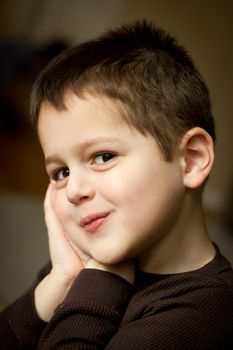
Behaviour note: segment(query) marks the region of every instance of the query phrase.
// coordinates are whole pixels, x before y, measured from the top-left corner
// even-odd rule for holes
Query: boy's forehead
[[[71,114],[71,113],[76,114],[77,117],[84,114],[90,116],[97,117],[99,116],[104,122],[104,119],[117,123],[126,125],[131,128],[133,127],[128,121],[126,117],[126,110],[123,105],[119,100],[108,97],[97,93],[93,94],[86,92],[80,96],[80,97],[73,93],[68,93],[63,97],[63,101],[62,106],[57,106],[47,100],[43,101],[41,104],[39,113],[38,118],[38,129],[42,119],[48,119],[47,116],[56,115],[56,116],[68,113]]]
[[[134,132],[138,132],[126,119],[124,116],[124,112],[117,102],[105,96],[99,95],[94,95],[86,94],[85,96],[79,97],[74,94],[67,94],[64,100],[64,108],[58,108],[48,101],[42,101],[38,119],[37,128],[40,139],[42,134],[47,134],[46,129],[54,130],[54,133],[60,131],[61,128],[66,128],[72,125],[77,129],[85,131],[88,130],[92,133],[97,126],[98,130],[102,129],[106,132],[114,130],[117,132],[121,132],[124,134],[127,129]]]
[[[141,143],[144,144],[146,139],[153,149],[157,151],[157,145],[154,139],[151,135],[146,135],[141,133],[133,126],[126,122],[119,110],[117,105],[111,99],[101,96],[87,96],[83,99],[76,96],[68,96],[66,100],[66,109],[59,110],[47,101],[42,104],[38,122],[38,133],[40,141],[46,157],[50,157],[51,154],[58,153],[68,147],[68,145],[80,150],[97,144],[110,143],[123,147],[132,149]]]

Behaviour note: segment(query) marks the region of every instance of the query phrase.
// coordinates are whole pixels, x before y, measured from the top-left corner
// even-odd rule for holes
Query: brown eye
[[[115,154],[114,154],[110,152],[102,152],[104,153],[100,153],[94,156],[94,160],[96,164],[103,164],[109,161],[114,157],[115,157]]]
[[[53,179],[56,181],[60,181],[69,176],[69,169],[67,168],[63,168],[61,169],[60,169],[53,174]]]

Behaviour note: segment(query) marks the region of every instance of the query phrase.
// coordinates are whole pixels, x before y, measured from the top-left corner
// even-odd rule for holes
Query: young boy
[[[164,349],[233,349],[233,272],[229,264],[208,236],[202,211],[202,191],[213,166],[215,131],[207,88],[184,48],[165,32],[144,21],[110,31],[98,38],[63,52],[44,70],[34,85],[31,102],[33,118],[36,122],[50,181],[45,201],[45,217],[48,230],[51,264],[42,271],[37,281],[27,293],[4,311],[1,319],[3,348],[78,349],[141,350]]]

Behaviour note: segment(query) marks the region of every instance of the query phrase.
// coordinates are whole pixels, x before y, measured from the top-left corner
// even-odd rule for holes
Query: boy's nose
[[[75,204],[79,204],[82,202],[90,200],[95,197],[95,192],[94,188],[91,184],[89,180],[85,177],[81,179],[80,176],[73,176],[70,174],[67,185],[66,190],[67,199],[72,203]]]

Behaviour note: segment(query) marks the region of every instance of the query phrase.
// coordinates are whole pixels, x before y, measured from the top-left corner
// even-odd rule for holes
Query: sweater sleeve
[[[121,321],[131,293],[132,286],[125,280],[111,273],[93,269],[84,269],[77,278],[64,301],[57,309],[51,321],[49,322],[42,335],[38,349],[87,349],[89,350],[104,349],[117,331]]]
[[[5,308],[0,314],[0,349],[9,350],[31,349],[35,349],[46,323],[41,320],[38,316],[36,312],[34,301],[34,291],[36,286],[39,282],[48,272],[51,265],[47,264],[39,273],[37,279],[30,289],[26,292],[14,302]]]
[[[178,287],[175,292],[173,283],[170,291],[168,287],[161,291],[156,286],[140,293],[135,297],[131,285],[116,275],[98,270],[83,270],[73,285],[63,303],[57,309],[54,316],[43,332],[38,349],[69,350],[77,349],[90,350],[106,349],[111,350],[127,350],[156,349],[163,350],[172,349],[181,350],[185,349],[196,350],[210,350],[231,349],[233,345],[232,330],[232,289],[228,286],[199,286],[186,288],[176,280]],[[128,310],[133,307],[133,312]]]

